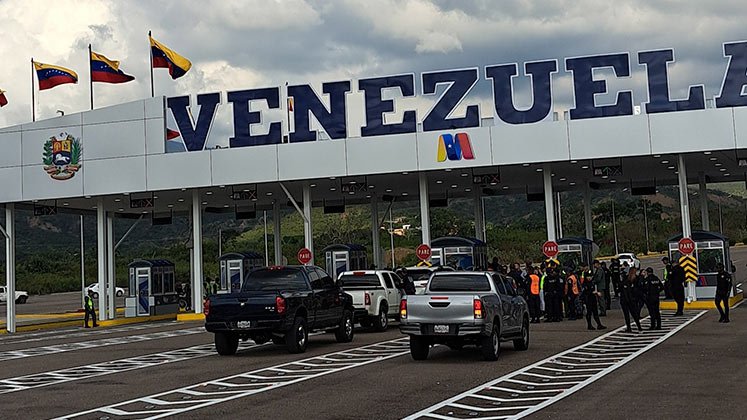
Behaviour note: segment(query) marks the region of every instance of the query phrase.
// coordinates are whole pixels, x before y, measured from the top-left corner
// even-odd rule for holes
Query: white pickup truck
[[[15,302],[19,304],[25,304],[28,299],[28,292],[24,291],[15,291]],[[0,302],[7,302],[7,291],[6,286],[0,286]]]
[[[349,271],[341,273],[338,278],[338,285],[353,298],[354,314],[354,319],[365,328],[373,326],[376,331],[385,331],[388,326],[389,318],[398,319],[398,307],[402,296],[401,285],[401,279],[394,272],[382,270],[367,270],[365,271]]]

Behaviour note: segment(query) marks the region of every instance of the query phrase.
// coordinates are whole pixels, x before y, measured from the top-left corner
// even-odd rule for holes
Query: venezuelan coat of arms
[[[43,169],[55,180],[66,180],[72,178],[81,167],[82,149],[80,138],[76,138],[67,133],[63,132],[56,136],[52,136],[44,143],[42,156],[44,165]]]

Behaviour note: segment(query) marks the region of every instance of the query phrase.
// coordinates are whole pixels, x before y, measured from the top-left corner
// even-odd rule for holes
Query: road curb
[[[198,321],[204,321],[206,316],[202,313],[181,313],[176,316],[176,320],[181,322]]]
[[[685,302],[684,310],[703,310],[716,309],[715,300],[701,300],[689,303]],[[677,308],[676,302],[672,301],[662,301],[660,304],[660,309],[665,310],[676,310]],[[743,296],[742,294],[729,298],[729,306],[734,307],[735,305],[743,300]]]

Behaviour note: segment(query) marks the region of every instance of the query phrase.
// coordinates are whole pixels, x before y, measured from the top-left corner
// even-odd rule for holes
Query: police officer
[[[730,274],[725,271],[723,263],[718,262],[716,267],[717,269],[717,282],[715,299],[715,303],[720,315],[719,322],[728,323],[730,322],[729,315],[729,296],[732,289],[732,279]],[[723,309],[721,308],[723,303]]]
[[[627,276],[619,285],[620,304],[624,317],[626,325],[626,332],[631,333],[632,331],[630,321],[631,315],[635,323],[639,332],[642,330],[640,322],[640,315],[638,299],[635,288],[636,286],[637,276],[633,275],[634,276]]]
[[[602,329],[607,329],[601,322],[599,318],[598,305],[598,298],[601,294],[597,288],[597,283],[590,277],[585,277],[583,284],[583,288],[582,295],[586,305],[586,318],[589,330]],[[591,321],[592,316],[597,324],[597,328],[593,328]]]
[[[644,273],[643,286],[645,301],[649,314],[651,325],[649,329],[654,330],[660,330],[661,328],[660,298],[660,294],[664,287],[663,283],[654,273],[652,268],[648,267]]]
[[[414,284],[410,276],[405,268],[402,268],[398,273],[402,281],[403,288],[406,295],[416,295],[416,290]]]
[[[665,299],[672,299],[673,297],[671,292],[670,277],[673,267],[668,257],[663,257],[661,260],[664,266],[663,271],[663,275],[662,279],[664,283]]]
[[[528,271],[529,282],[528,307],[531,319],[531,323],[539,323],[541,314],[540,301],[540,278],[533,267],[529,266]]]
[[[613,258],[610,263],[609,268],[612,286],[615,293],[615,297],[619,299],[620,295],[619,287],[621,279],[620,275],[621,273],[621,267],[618,258]]]
[[[607,283],[606,274],[599,260],[594,260],[593,265],[594,269],[592,281],[595,283],[595,287],[598,293],[597,296],[599,301],[598,306],[599,313],[602,317],[606,316],[607,307],[605,293],[606,295],[606,285]]]
[[[685,273],[683,267],[678,263],[673,264],[671,272],[669,274],[670,289],[677,306],[677,310],[674,316],[679,316],[683,315],[684,302],[685,298]]]
[[[577,302],[580,292],[578,277],[572,270],[568,269],[568,274],[565,281],[564,290],[565,294],[566,314],[569,320],[576,320],[578,316],[576,310],[577,306]]]
[[[547,317],[549,322],[560,322],[562,319],[562,295],[563,283],[561,279],[557,265],[553,262],[548,268],[544,284],[546,306],[547,310]]]
[[[89,317],[91,318],[93,323],[93,328],[98,327],[94,305],[92,297],[93,293],[90,289],[88,293],[84,299],[84,309],[85,315],[84,319],[85,325],[84,323],[85,328],[89,328]]]

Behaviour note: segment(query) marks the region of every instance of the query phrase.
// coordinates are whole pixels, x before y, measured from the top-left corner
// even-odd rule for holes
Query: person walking
[[[85,314],[84,319],[84,328],[90,328],[89,323],[89,318],[91,318],[93,327],[98,327],[97,319],[92,296],[93,292],[89,290],[88,294],[84,297],[84,310]]]
[[[673,267],[668,257],[663,257],[661,260],[664,266],[662,279],[664,284],[665,299],[674,299],[671,292],[670,275],[672,271]]]
[[[717,269],[717,282],[715,299],[715,303],[720,315],[719,322],[726,323],[730,323],[729,314],[729,298],[732,288],[732,278],[730,274],[726,272],[723,263],[718,262],[716,267]]]
[[[669,274],[670,287],[672,295],[677,305],[677,309],[674,316],[682,316],[683,312],[685,296],[685,273],[683,267],[678,263],[673,264],[671,272]]]
[[[605,318],[607,307],[605,295],[606,291],[606,277],[605,272],[602,268],[599,260],[594,260],[593,265],[594,269],[592,281],[595,283],[595,287],[598,294],[597,296],[599,301],[598,304],[599,315]]]
[[[580,293],[579,281],[577,275],[573,271],[569,269],[564,288],[566,303],[566,315],[569,320],[576,320],[578,316],[576,311],[578,298]]]
[[[636,325],[639,332],[642,330],[640,322],[640,315],[638,297],[636,291],[636,287],[637,275],[630,275],[619,285],[620,299],[620,304],[624,317],[626,325],[626,332],[630,333],[632,332],[630,318],[632,317]],[[633,269],[630,273],[634,273]]]
[[[587,325],[589,330],[606,329],[606,328],[601,322],[599,318],[598,305],[598,299],[601,294],[597,288],[597,283],[591,278],[586,277],[582,285],[582,295],[586,305],[586,315]],[[593,327],[591,322],[592,316],[597,324],[596,328]]]
[[[562,321],[562,290],[563,286],[557,265],[553,263],[548,267],[548,269],[544,284],[546,306],[547,310],[547,316],[548,322],[558,322]]]
[[[609,268],[612,286],[615,293],[615,296],[618,300],[620,297],[620,293],[619,289],[621,278],[621,267],[618,258],[613,258],[610,263]]]
[[[646,306],[649,313],[650,321],[650,330],[661,330],[660,296],[660,294],[664,288],[663,282],[654,274],[654,270],[649,266],[644,272],[643,285]]]
[[[528,269],[530,282],[528,300],[529,312],[531,320],[530,323],[540,323],[541,312],[540,305],[540,277],[536,273],[534,268],[530,266]]]
[[[611,276],[612,278],[611,272],[607,266],[605,262],[601,262],[601,269],[603,270],[605,277],[605,288],[603,292],[605,300],[605,315],[606,311],[611,309],[611,295],[610,291],[611,285]]]

